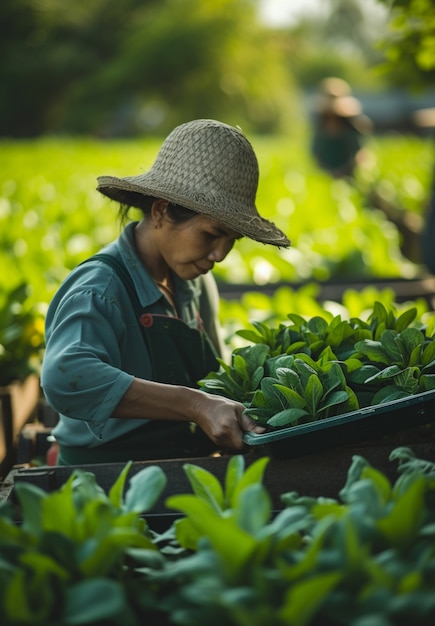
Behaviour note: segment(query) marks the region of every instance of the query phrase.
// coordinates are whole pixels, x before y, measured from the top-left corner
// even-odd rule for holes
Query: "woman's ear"
[[[161,228],[167,209],[168,201],[161,199],[156,199],[153,203],[151,207],[151,217],[155,228]]]

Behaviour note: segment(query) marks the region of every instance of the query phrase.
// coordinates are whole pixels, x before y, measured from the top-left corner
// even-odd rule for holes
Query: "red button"
[[[145,314],[147,313],[143,314],[142,314],[139,320],[141,325],[144,327],[150,327],[152,326],[154,322],[153,317],[151,314]]]

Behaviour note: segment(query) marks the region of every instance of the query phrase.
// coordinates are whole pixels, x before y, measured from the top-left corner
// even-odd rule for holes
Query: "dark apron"
[[[105,254],[97,254],[87,261],[99,260],[111,266],[117,274],[125,287],[141,328],[143,338],[152,363],[152,381],[197,388],[197,381],[210,372],[218,369],[216,354],[206,333],[192,328],[180,319],[164,315],[144,313],[139,301],[131,278],[122,262],[115,257]],[[130,433],[125,434],[115,440],[90,448],[60,446],[58,464],[63,465],[77,465],[110,462],[142,461],[169,458],[183,458],[208,455],[216,450],[216,447],[200,428],[187,422],[151,420],[139,426]]]

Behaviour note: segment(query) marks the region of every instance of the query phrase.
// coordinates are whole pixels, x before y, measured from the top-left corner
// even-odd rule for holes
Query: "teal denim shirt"
[[[64,281],[50,304],[46,319],[46,347],[41,376],[41,384],[47,401],[61,416],[53,432],[60,445],[87,447],[93,447],[115,439],[143,425],[147,421],[109,418],[135,377],[150,379],[151,365],[136,317],[125,292],[112,268],[100,261],[90,261],[74,269]],[[157,314],[173,314],[170,305],[159,290],[139,259],[134,244],[133,234],[135,223],[130,223],[117,240],[101,251],[116,256],[122,260],[132,279],[140,302],[146,312]],[[198,308],[205,326],[211,337],[216,336],[216,287],[210,284],[211,276],[207,275],[206,285],[203,277],[190,281],[174,278],[179,317],[192,328],[198,328]]]

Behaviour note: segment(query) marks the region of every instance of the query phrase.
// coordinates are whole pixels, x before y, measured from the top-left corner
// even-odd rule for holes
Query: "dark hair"
[[[127,221],[129,212],[131,208],[138,208],[143,214],[145,216],[150,214],[152,205],[157,198],[150,196],[146,196],[141,193],[131,193],[134,197],[132,197],[133,202],[129,204],[120,204],[119,214],[122,224]],[[192,210],[171,202],[168,202],[167,215],[172,222],[179,223],[186,222],[199,214]]]
[[[168,204],[167,213],[172,222],[181,223],[186,222],[195,217],[199,213],[192,210],[177,204],[170,202]]]

